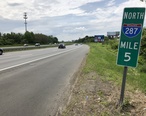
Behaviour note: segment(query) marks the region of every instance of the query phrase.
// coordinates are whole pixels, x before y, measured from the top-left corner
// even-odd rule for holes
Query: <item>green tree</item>
[[[43,34],[35,34],[32,32],[26,31],[24,34],[11,32],[12,33],[7,33],[1,34],[0,32],[0,45],[7,45],[22,44],[26,43],[29,44],[33,44],[38,42],[39,43],[43,44],[54,43],[58,43],[58,41],[57,37],[53,37],[52,35],[48,36]]]
[[[26,31],[24,35],[24,39],[29,43],[27,44],[34,44],[35,40],[35,37],[33,32],[30,32]]]

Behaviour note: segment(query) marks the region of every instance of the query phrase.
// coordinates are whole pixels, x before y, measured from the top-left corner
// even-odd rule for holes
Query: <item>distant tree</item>
[[[33,44],[35,41],[35,37],[33,32],[26,31],[23,38],[24,39],[30,44]]]
[[[142,55],[145,59],[146,57],[146,28],[143,29],[143,30],[141,44],[140,55]]]
[[[7,33],[1,34],[0,32],[0,45],[7,45],[22,44],[26,43],[29,44],[33,44],[37,42],[43,44],[54,43],[58,43],[58,38],[56,37],[51,36],[53,35],[48,36],[43,34],[35,34],[32,32],[26,31],[24,34],[11,32],[12,33]]]
[[[75,43],[83,43],[94,42],[94,36],[90,36],[86,35],[84,38],[80,38],[77,40],[75,40]]]
[[[23,35],[19,33],[17,33],[11,32],[11,35],[10,33],[8,38],[14,41],[15,44],[21,44],[22,38],[23,40]]]
[[[53,43],[58,43],[58,38],[56,37],[53,38]]]
[[[48,36],[43,34],[38,34],[40,33],[36,34],[35,35],[35,42],[40,42],[38,43],[45,44],[54,43],[58,43],[58,41],[57,37],[53,37],[52,35]]]

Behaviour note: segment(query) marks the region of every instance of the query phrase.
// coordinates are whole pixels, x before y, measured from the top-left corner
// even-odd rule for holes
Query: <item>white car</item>
[[[28,46],[28,44],[24,44],[24,46]]]
[[[40,46],[40,43],[36,43],[35,46]]]

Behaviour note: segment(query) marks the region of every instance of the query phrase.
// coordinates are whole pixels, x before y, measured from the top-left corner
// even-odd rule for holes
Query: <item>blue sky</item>
[[[23,15],[25,11],[26,12],[27,12],[28,19],[27,20],[27,25],[28,31],[31,31],[35,33],[42,33],[48,35],[52,35],[56,37],[61,41],[70,41],[78,39],[86,36],[86,35],[90,36],[99,35],[104,34],[102,35],[107,35],[107,32],[118,31],[120,30],[121,26],[123,10],[126,7],[146,7],[146,3],[142,2],[139,0],[3,0],[0,4],[0,32],[3,33],[8,33],[12,32],[19,33],[23,33],[25,32]],[[146,21],[144,25],[145,27],[146,25]]]

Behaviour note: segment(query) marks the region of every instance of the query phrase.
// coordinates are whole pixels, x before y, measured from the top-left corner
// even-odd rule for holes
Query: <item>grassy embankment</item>
[[[78,78],[72,92],[72,96],[69,103],[66,108],[62,115],[63,116],[96,116],[123,116],[121,115],[129,116],[135,114],[140,116],[143,112],[143,108],[145,108],[145,104],[143,102],[145,95],[137,93],[137,90],[143,91],[145,94],[146,90],[146,77],[145,79],[146,74],[142,73],[139,71],[141,66],[139,64],[137,68],[134,68],[128,67],[127,78],[126,86],[125,91],[125,96],[123,105],[122,109],[116,108],[120,95],[120,88],[122,83],[123,71],[124,67],[123,66],[119,66],[116,64],[117,54],[117,49],[113,50],[109,44],[102,45],[101,43],[92,43],[88,44],[90,46],[90,50],[87,56],[86,63],[77,77],[79,77]],[[138,94],[138,96],[134,96],[137,95]]]
[[[101,77],[106,77],[106,79],[113,81],[117,84],[119,85],[120,83],[120,86],[122,82],[123,72],[124,67],[123,66],[119,66],[116,64],[117,52],[118,51],[114,51],[107,45],[103,45],[99,43],[91,43],[89,44],[90,48],[90,51],[88,55],[86,64],[84,70],[83,68],[83,73],[87,73],[93,71],[97,72]],[[140,67],[140,64],[137,64],[139,65],[135,68],[128,67],[127,78],[127,82],[125,83],[131,86],[132,86],[133,90],[136,89],[138,89],[146,93],[146,74],[139,71]]]

